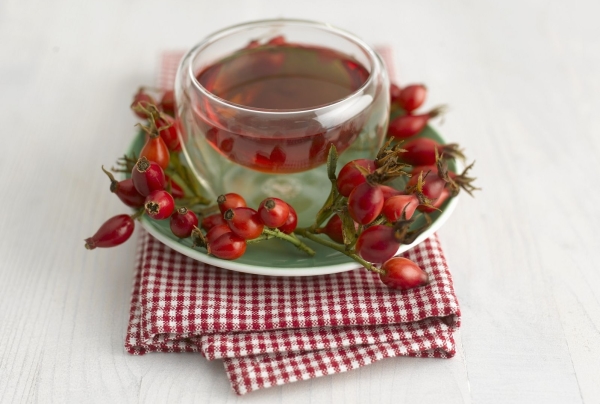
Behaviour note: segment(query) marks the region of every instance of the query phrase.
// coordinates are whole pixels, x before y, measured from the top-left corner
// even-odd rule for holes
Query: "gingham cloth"
[[[258,389],[350,370],[387,357],[406,356],[449,358],[456,354],[452,332],[459,326],[460,312],[443,252],[436,235],[402,255],[414,261],[428,272],[432,281],[427,286],[403,292],[389,289],[379,281],[377,275],[363,269],[317,277],[270,277],[238,273],[203,264],[168,248],[144,231],[140,238],[129,325],[125,347],[130,354],[139,355],[149,352],[199,352],[209,360],[222,359],[232,387],[238,395]]]
[[[402,292],[389,289],[381,283],[376,275],[363,269],[328,276],[279,278],[236,273],[200,263],[175,252],[143,231],[139,243],[129,325],[125,345],[129,354],[140,355],[150,352],[199,352],[209,360],[222,359],[233,390],[240,395],[258,389],[350,370],[387,357],[405,356],[449,358],[456,354],[452,332],[460,325],[460,310],[453,290],[451,276],[436,235],[402,255],[414,261],[430,274],[431,283],[425,287]],[[172,88],[178,63],[184,53],[176,51],[163,53],[158,84],[161,88]],[[391,75],[394,71],[390,47],[379,47],[378,51],[386,62]]]

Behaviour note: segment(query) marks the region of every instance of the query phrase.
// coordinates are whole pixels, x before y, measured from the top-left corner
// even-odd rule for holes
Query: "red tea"
[[[324,163],[330,145],[334,144],[341,153],[356,139],[368,117],[368,108],[362,110],[342,124],[333,127],[323,128],[318,112],[307,119],[305,114],[302,119],[295,118],[294,111],[318,108],[346,98],[360,88],[368,79],[369,71],[352,57],[330,49],[285,43],[274,45],[267,44],[240,50],[228,57],[202,70],[197,76],[199,83],[210,92],[222,99],[251,110],[231,113],[231,109],[221,111],[207,102],[196,109],[197,123],[211,145],[220,153],[234,162],[259,171],[287,173],[304,171]],[[261,118],[260,112],[280,112],[282,116],[270,114],[268,118]]]

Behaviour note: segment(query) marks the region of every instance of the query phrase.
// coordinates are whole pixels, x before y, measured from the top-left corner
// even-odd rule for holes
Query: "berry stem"
[[[181,163],[179,153],[171,153],[171,164],[174,169],[176,173],[182,180],[191,190],[193,194],[197,197],[200,202],[198,204],[209,205],[211,201],[204,197],[198,183],[192,175],[189,169]]]
[[[366,261],[352,251],[347,251],[344,246],[331,242],[320,237],[312,233],[309,229],[303,228],[296,228],[295,233],[301,236],[309,239],[324,246],[328,247],[340,252],[362,265],[368,270],[380,274],[385,274],[385,271]]]
[[[134,220],[139,219],[145,212],[145,207],[142,206],[142,207],[137,210],[136,212],[129,216]]]
[[[278,238],[289,242],[302,251],[306,253],[311,256],[315,256],[315,251],[305,244],[300,240],[293,234],[286,234],[282,232],[277,229],[270,229],[265,227],[263,230],[263,236],[266,236],[265,239],[273,238]]]

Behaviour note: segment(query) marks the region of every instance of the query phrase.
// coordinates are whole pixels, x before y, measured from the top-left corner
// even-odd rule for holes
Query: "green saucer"
[[[189,257],[208,264],[236,271],[271,276],[307,276],[320,275],[341,272],[359,268],[359,264],[338,252],[308,240],[302,240],[317,252],[314,257],[309,257],[288,243],[277,240],[270,240],[251,245],[247,249],[243,257],[234,261],[221,260],[207,254],[206,249],[194,248],[190,239],[179,239],[171,233],[168,220],[156,221],[144,216],[140,219],[142,226],[157,239],[171,248]],[[433,224],[410,245],[402,245],[398,252],[404,252],[426,239],[439,229],[449,217],[457,204],[459,198],[453,197],[442,206],[442,212],[435,212],[430,215],[433,220]],[[128,156],[134,153],[138,155],[143,145],[144,136],[141,132],[132,143],[127,151]],[[417,137],[427,137],[445,143],[439,134],[429,126]],[[323,176],[327,176],[325,167],[322,166]],[[459,168],[451,165],[452,170]],[[321,197],[326,198],[327,191]]]

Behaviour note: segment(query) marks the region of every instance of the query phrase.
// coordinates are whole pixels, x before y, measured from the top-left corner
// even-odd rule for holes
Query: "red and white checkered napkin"
[[[459,326],[460,312],[443,252],[436,235],[402,255],[414,261],[429,273],[432,282],[424,287],[402,292],[390,289],[381,283],[376,275],[363,269],[331,275],[310,277],[270,277],[238,273],[203,264],[174,251],[144,232],[140,239],[129,326],[125,347],[129,353],[139,355],[149,352],[199,352],[209,360],[222,359],[232,386],[238,395],[258,389],[350,370],[387,357],[406,356],[449,358],[456,354],[452,331]]]

